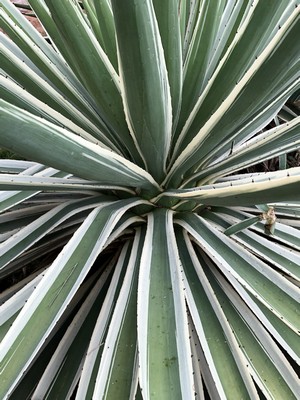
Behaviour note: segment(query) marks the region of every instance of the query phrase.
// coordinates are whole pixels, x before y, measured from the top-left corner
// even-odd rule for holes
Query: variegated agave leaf
[[[300,6],[298,0],[121,0],[29,0],[27,8],[39,20],[45,34],[41,35],[10,0],[0,0],[0,146],[21,156],[24,160],[0,160],[0,399],[7,399],[208,399],[299,399],[299,364],[300,167],[296,155],[300,145],[300,118],[298,105],[300,82]]]

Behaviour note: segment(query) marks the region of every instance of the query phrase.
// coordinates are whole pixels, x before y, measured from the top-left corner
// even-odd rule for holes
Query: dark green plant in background
[[[21,155],[25,160],[0,160],[0,281],[5,290],[0,294],[0,399],[193,399],[296,399],[299,394],[297,370],[299,364],[300,166],[289,167],[287,153],[295,158],[300,144],[300,121],[298,105],[300,82],[300,8],[299,1],[243,0],[83,0],[30,0],[29,4],[47,32],[44,39],[9,0],[0,1],[0,72],[0,146]],[[259,172],[257,165],[265,164],[278,159],[269,172]]]

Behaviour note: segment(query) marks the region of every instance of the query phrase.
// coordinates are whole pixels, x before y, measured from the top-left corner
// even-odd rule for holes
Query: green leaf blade
[[[24,308],[15,321],[13,326],[0,345],[0,369],[2,376],[2,383],[0,393],[3,397],[13,389],[21,379],[22,373],[26,371],[36,353],[40,349],[60,317],[63,311],[67,306],[90,269],[97,256],[102,250],[115,226],[124,213],[133,206],[139,204],[135,199],[129,199],[121,204],[110,204],[105,207],[98,207],[92,212],[69,242],[64,252],[60,253],[37,288]],[[21,357],[17,350],[22,346],[25,350]],[[32,325],[37,326],[33,333],[31,329]]]
[[[224,316],[220,308],[221,308],[214,294],[209,281],[205,275],[203,269],[204,260],[197,256],[185,231],[178,231],[177,236],[180,247],[180,256],[183,263],[186,289],[186,295],[187,301],[203,353],[207,361],[212,376],[213,384],[207,382],[208,389],[211,395],[214,390],[218,391],[216,396],[230,398],[234,396],[238,398],[257,398],[257,394],[247,370],[239,353],[239,347],[232,334],[231,329]]]
[[[126,272],[118,300],[106,339],[96,382],[94,393],[94,397],[99,398],[115,399],[123,397],[127,398],[131,398],[136,388],[138,367],[137,362],[137,332],[136,328],[137,320],[137,291],[139,262],[142,250],[145,233],[138,228],[131,249]]]
[[[116,71],[118,70],[118,65],[116,45],[115,36],[115,25],[110,2],[109,0],[102,0],[94,2],[95,10],[97,15],[98,21],[102,21],[99,25],[100,34],[100,38],[99,42],[108,56]]]
[[[225,235],[229,236],[249,227],[258,222],[262,219],[258,216],[259,217],[253,217],[245,220],[233,225],[225,230],[224,233]]]
[[[170,88],[172,103],[173,127],[173,131],[175,130],[181,106],[182,90],[182,58],[181,37],[178,14],[178,6],[179,8],[178,0],[168,0],[164,1],[156,0],[153,2],[162,42],[166,63]]]
[[[186,189],[180,189],[167,191],[156,197],[155,201],[165,196],[183,200],[197,200],[200,204],[213,205],[244,206],[256,204],[258,198],[261,203],[270,203],[288,201],[297,201],[299,197],[298,190],[300,179],[300,167],[295,167],[287,170],[263,173],[259,173],[252,177],[242,177],[239,179],[226,179],[222,182],[211,185],[205,185],[198,188]]]
[[[12,149],[28,158],[32,158],[43,163],[72,173],[87,179],[97,180],[106,183],[115,181],[116,184],[121,185],[145,188],[149,188],[155,184],[151,176],[139,167],[122,157],[108,150],[87,141],[68,131],[37,117],[33,116],[22,110],[12,106],[5,102],[0,100],[2,120],[0,135],[1,143],[8,148]],[[12,140],[21,129],[22,135],[18,141]],[[76,160],[86,160],[78,165]],[[147,182],[148,178],[153,183]],[[5,129],[9,126],[9,130]]]
[[[274,116],[290,94],[297,89],[299,76],[299,50],[292,38],[299,35],[299,24],[300,6],[296,6],[284,24],[249,68],[234,85],[232,89],[215,110],[211,110],[207,120],[200,123],[196,122],[197,116],[202,117],[203,102],[207,97],[215,78],[218,77],[219,69],[216,70],[214,76],[199,98],[193,111],[187,119],[186,123],[180,137],[184,138],[186,132],[190,133],[195,132],[180,149],[181,151],[169,172],[165,183],[178,186],[183,175],[188,171],[202,168],[217,155],[217,151],[223,152],[227,150],[229,153],[233,140],[240,141],[251,133],[256,133],[262,125],[267,123]],[[258,94],[259,87],[259,101],[257,101]],[[249,114],[246,110],[251,110]]]
[[[183,294],[182,279],[180,275],[178,255],[170,253],[175,239],[170,223],[171,213],[162,209],[149,216],[148,228],[141,260],[142,269],[139,277],[138,311],[138,334],[140,369],[140,385],[145,398],[169,399],[171,393],[173,399],[189,398],[193,397],[192,369],[188,336],[187,319]],[[152,246],[153,251],[149,252]],[[171,238],[167,239],[170,234]]]
[[[161,40],[152,4],[149,0],[141,2],[129,1],[123,2],[112,1],[113,10],[115,21],[119,60],[119,69],[121,81],[121,86],[126,118],[135,141],[142,152],[148,170],[159,183],[163,180],[171,138],[172,116],[170,91],[167,72]]]

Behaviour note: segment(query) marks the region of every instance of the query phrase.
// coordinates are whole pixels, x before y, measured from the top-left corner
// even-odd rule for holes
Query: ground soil
[[[30,10],[23,8],[20,7],[19,9],[22,14],[26,16],[26,17],[39,32],[44,36],[46,36],[46,34],[43,28],[36,17],[33,17],[31,16],[32,12]],[[28,5],[28,1],[26,0],[12,0],[10,1],[14,4],[24,5]]]

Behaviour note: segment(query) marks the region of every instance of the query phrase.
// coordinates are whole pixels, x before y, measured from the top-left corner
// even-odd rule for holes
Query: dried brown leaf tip
[[[274,234],[275,230],[276,216],[274,207],[269,207],[268,211],[262,214],[262,219],[266,221],[265,224],[265,234],[272,235]]]

